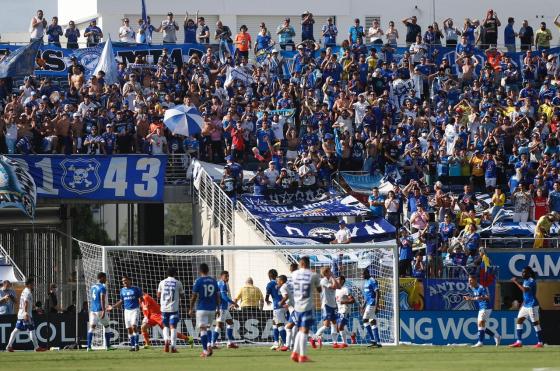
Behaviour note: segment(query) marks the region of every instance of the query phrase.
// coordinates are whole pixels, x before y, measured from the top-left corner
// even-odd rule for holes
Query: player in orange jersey
[[[149,348],[151,344],[149,335],[148,330],[156,325],[163,329],[163,321],[160,306],[148,293],[144,293],[143,298],[140,305],[143,313],[143,319],[141,329],[144,340],[144,348]],[[192,345],[192,338],[179,332],[177,334],[177,338],[186,341]]]

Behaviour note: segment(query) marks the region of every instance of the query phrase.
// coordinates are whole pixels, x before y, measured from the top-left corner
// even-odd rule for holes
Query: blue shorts
[[[300,312],[294,311],[292,315],[294,318],[294,322],[293,322],[296,326],[301,328],[301,327],[309,329],[314,325],[315,319],[312,311]]]
[[[294,324],[296,323],[295,310],[291,310],[293,311],[290,313],[288,313],[287,323],[291,323]]]
[[[334,322],[337,320],[337,313],[336,308],[334,308],[326,305],[321,309],[322,319],[323,321],[328,320]]]
[[[171,326],[175,326],[179,323],[180,319],[180,315],[179,312],[162,312],[162,321],[164,326],[167,327]]]
[[[337,324],[341,327],[346,327],[348,324],[349,319],[349,315],[348,314],[338,313],[337,318]]]
[[[33,321],[31,319],[28,321],[22,319],[18,319],[15,326],[18,330],[23,331],[31,331],[35,329]]]

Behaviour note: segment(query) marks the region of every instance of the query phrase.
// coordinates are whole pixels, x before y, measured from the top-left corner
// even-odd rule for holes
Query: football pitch
[[[335,350],[325,345],[323,349],[309,350],[310,363],[297,364],[290,360],[288,352],[278,352],[262,347],[243,347],[237,350],[221,349],[215,351],[212,357],[205,359],[199,357],[201,347],[189,348],[180,348],[178,354],[164,354],[161,349],[142,350],[136,353],[123,350],[86,352],[82,351],[52,351],[43,353],[21,352],[1,354],[3,370],[120,370],[166,371],[171,370],[220,370],[224,371],[237,370],[294,370],[298,369],[329,370],[449,370],[453,371],[464,370],[560,370],[560,347],[551,346],[540,349],[534,349],[529,346],[519,349],[511,349],[503,347],[486,346],[482,348],[415,346],[385,347],[381,349],[373,349],[359,346]]]

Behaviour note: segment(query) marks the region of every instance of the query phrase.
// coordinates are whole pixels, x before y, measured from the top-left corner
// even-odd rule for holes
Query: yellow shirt
[[[504,206],[505,202],[505,194],[503,193],[501,193],[498,197],[495,193],[492,197],[492,202],[494,205],[495,206]]]
[[[545,114],[547,118],[547,122],[550,122],[554,111],[554,107],[546,104],[539,105],[538,112],[540,115]]]
[[[260,307],[262,302],[264,301],[262,293],[259,288],[252,285],[246,285],[241,288],[235,300],[236,301],[241,301],[240,306],[241,308],[246,307]]]
[[[472,165],[472,170],[471,172],[473,176],[484,176],[483,159],[481,158],[476,157],[478,156],[473,156],[470,161],[471,167]]]

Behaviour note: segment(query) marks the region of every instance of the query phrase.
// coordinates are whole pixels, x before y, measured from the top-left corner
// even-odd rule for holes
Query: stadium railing
[[[480,239],[480,246],[487,248],[532,248],[535,240],[533,237],[517,237],[513,236],[509,237],[499,236],[492,237],[485,237]],[[560,237],[551,237],[547,238],[543,238],[544,242],[544,248],[560,248]]]

